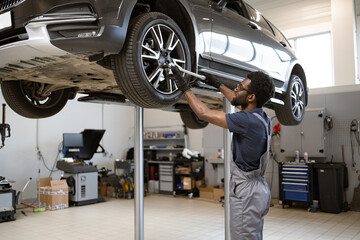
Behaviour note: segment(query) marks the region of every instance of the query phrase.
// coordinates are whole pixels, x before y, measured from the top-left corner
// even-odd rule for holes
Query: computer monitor
[[[83,136],[81,133],[64,133],[63,136],[63,152],[65,157],[77,158],[78,154],[80,153],[81,149],[84,145]]]
[[[90,160],[97,151],[99,147],[103,148],[99,144],[106,130],[86,129],[83,132],[76,134],[63,133],[63,151],[64,157],[71,157],[79,161]],[[82,139],[82,144],[80,143]],[[104,150],[101,151],[104,152]]]

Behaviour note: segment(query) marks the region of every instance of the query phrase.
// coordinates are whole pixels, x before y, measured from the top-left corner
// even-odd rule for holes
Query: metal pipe
[[[135,240],[144,240],[144,169],[143,146],[143,108],[136,106],[135,109],[135,147],[134,149],[135,169],[134,189],[135,195]]]
[[[230,164],[232,160],[231,141],[232,134],[230,133],[228,129],[224,129],[223,131],[224,141],[224,172],[225,170],[224,177],[224,193],[225,225],[225,240],[230,240],[230,214],[229,195],[230,191],[229,187],[230,177]],[[226,113],[231,113],[235,112],[235,109],[225,97],[223,101],[224,111]]]

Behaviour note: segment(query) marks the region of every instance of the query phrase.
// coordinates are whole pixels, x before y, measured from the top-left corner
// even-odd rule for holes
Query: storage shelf
[[[185,174],[179,173],[175,173],[175,175],[183,176],[192,177],[200,177],[204,174],[200,173],[195,173]]]
[[[182,148],[144,148],[144,150],[155,150],[159,151],[157,150],[164,151],[181,151],[184,149]]]
[[[151,140],[149,141],[164,140],[184,140],[184,138],[174,138],[168,137],[170,138],[149,138],[145,139],[144,137],[144,141],[148,141]]]

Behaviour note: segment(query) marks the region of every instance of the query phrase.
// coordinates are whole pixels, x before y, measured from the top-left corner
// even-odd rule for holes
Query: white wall
[[[354,2],[349,0],[346,1],[342,0],[331,0],[332,12],[332,27],[333,49],[334,74],[335,86],[344,85],[351,85],[356,83],[356,65],[355,58],[356,50],[355,31]]]
[[[28,119],[20,116],[7,107],[6,123],[10,124],[11,130],[11,137],[6,139],[4,148],[0,149],[0,175],[17,182],[11,185],[17,190],[21,190],[29,177],[34,179],[29,185],[24,194],[24,198],[32,198],[36,196],[35,189],[35,180],[38,176],[38,170],[40,165],[40,177],[48,177],[50,173],[45,167],[42,161],[39,162],[36,147],[38,141],[38,146],[43,156],[48,167],[52,168],[58,152],[58,147],[62,140],[62,133],[77,133],[82,131],[87,128],[92,129],[106,129],[101,145],[108,151],[108,155],[100,154],[95,154],[92,162],[100,168],[103,167],[113,169],[113,161],[117,158],[124,158],[128,148],[134,146],[133,140],[134,132],[134,112],[132,107],[84,103],[70,100],[63,110],[58,114],[49,118],[38,120]],[[56,172],[51,176],[55,179],[60,179],[60,172]],[[1,93],[0,95],[0,103],[5,103]]]

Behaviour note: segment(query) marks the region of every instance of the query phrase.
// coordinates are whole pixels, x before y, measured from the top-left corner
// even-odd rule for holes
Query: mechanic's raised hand
[[[182,91],[184,93],[189,90],[190,90],[190,86],[189,84],[183,76],[182,72],[180,72],[176,66],[172,67],[171,68],[173,75],[172,77],[176,83],[176,84],[180,91]]]
[[[204,82],[207,84],[216,88],[219,89],[221,85],[224,85],[216,79],[213,75],[207,74],[206,75],[205,74],[206,78]]]

